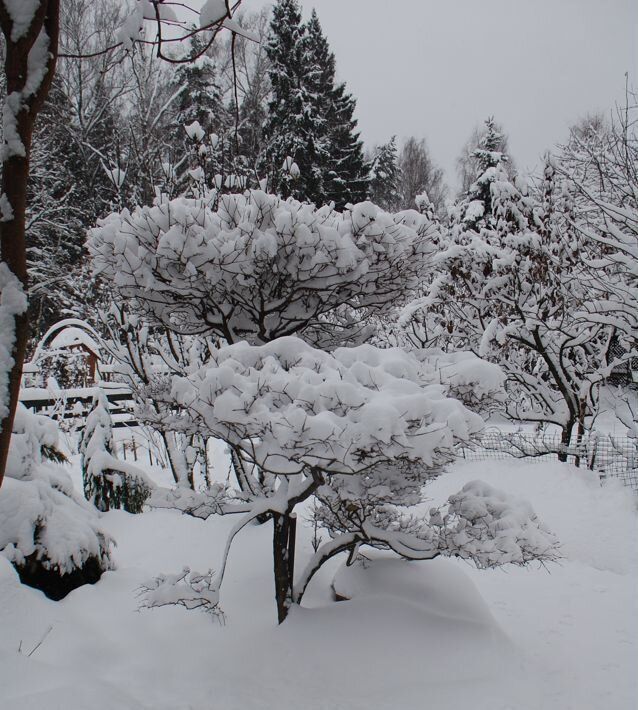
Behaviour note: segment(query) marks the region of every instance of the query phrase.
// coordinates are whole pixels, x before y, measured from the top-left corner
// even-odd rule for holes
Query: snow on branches
[[[21,283],[12,273],[5,263],[0,263],[0,421],[7,416],[9,409],[9,374],[14,364],[12,352],[15,344],[14,319],[25,311],[27,306],[27,300]]]
[[[186,566],[180,573],[169,575],[162,574],[142,586],[138,592],[141,600],[140,608],[145,609],[156,608],[169,605],[181,606],[189,610],[200,610],[223,623],[225,617],[219,606],[219,593],[215,586],[214,577],[214,572],[210,570],[204,574],[193,571]]]
[[[245,194],[220,196],[218,210],[210,210],[215,194],[206,199],[177,199],[110,215],[91,231],[88,245],[97,272],[112,282],[122,298],[135,299],[136,306],[149,318],[177,332],[216,334],[230,343],[244,339],[258,344],[283,336],[303,333],[306,340],[323,345],[336,337],[348,337],[361,330],[363,317],[371,311],[384,311],[404,301],[417,282],[431,247],[417,232],[369,203],[362,203],[344,213],[278,198],[256,190]]]
[[[328,353],[313,348],[297,338],[289,336],[258,347],[242,343],[220,348],[200,372],[188,378],[174,378],[172,395],[182,410],[182,427],[204,432],[241,449],[245,457],[264,472],[284,476],[299,475],[315,469],[325,474],[358,474],[381,467],[392,469],[402,464],[431,467],[450,458],[455,441],[467,439],[482,428],[483,421],[454,400],[448,399],[440,385],[422,385],[419,361],[399,349],[380,350],[371,346],[344,348]]]
[[[433,261],[435,270],[424,296],[405,308],[401,322],[409,337],[415,332],[425,346],[437,345],[446,349],[470,350],[502,367],[508,376],[509,392],[508,413],[513,419],[555,423],[563,429],[563,443],[568,443],[575,425],[583,426],[584,417],[596,411],[597,386],[609,371],[608,346],[614,324],[593,318],[585,320],[581,315],[597,298],[591,275],[585,263],[589,245],[574,225],[571,195],[556,171],[551,159],[545,165],[543,181],[534,195],[520,180],[512,181],[499,163],[493,169],[489,183],[489,211],[475,229],[461,220],[453,223]]]

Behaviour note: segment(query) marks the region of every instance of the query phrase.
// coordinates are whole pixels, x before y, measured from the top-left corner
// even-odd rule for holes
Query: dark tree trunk
[[[296,528],[296,515],[287,513],[283,514],[273,512],[273,549],[275,592],[278,616],[278,622],[282,623],[286,618],[293,600],[294,558],[295,554]]]
[[[558,460],[562,462],[567,462],[568,458],[568,450],[571,440],[572,432],[574,425],[574,420],[570,420],[567,424],[563,425],[561,436],[561,445],[560,450],[558,454]]]
[[[574,461],[575,467],[580,467],[581,461],[581,453],[582,451],[585,433],[585,420],[587,409],[587,404],[585,399],[580,399],[576,443],[577,453]]]
[[[16,116],[15,129],[24,150],[5,144],[2,168],[2,191],[11,209],[11,217],[0,223],[0,259],[20,281],[25,292],[27,287],[26,239],[25,234],[27,185],[29,173],[29,158],[33,129],[36,118],[44,103],[53,78],[58,50],[59,18],[60,0],[40,0],[29,27],[15,42],[12,37],[14,27],[11,15],[0,0],[0,26],[5,38],[5,69],[7,95],[22,94],[20,108]],[[20,384],[29,330],[27,312],[15,317],[14,327],[15,339],[12,351],[13,364],[9,374],[9,391],[8,414],[0,423],[0,486],[4,477],[10,440],[18,401]],[[43,30],[49,38],[49,53],[44,77],[34,92],[25,97],[23,93],[29,76],[28,58],[34,44]]]

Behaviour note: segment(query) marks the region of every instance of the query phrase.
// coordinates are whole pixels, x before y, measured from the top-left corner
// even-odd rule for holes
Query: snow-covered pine
[[[71,479],[59,462],[63,457],[58,452],[58,431],[54,422],[48,418],[32,414],[20,405],[16,416],[5,478],[0,499],[0,553],[12,562],[24,583],[42,590],[49,598],[60,599],[77,586],[98,581],[103,571],[113,568],[109,549],[113,541],[101,527],[97,510],[74,491]]]
[[[503,152],[504,137],[492,116],[485,121],[485,128],[480,135],[478,143],[472,150],[468,157],[469,164],[474,172],[473,179],[467,190],[453,209],[453,219],[467,229],[472,229],[478,232],[483,226],[494,227],[491,185],[499,172],[502,180],[507,175],[506,166],[509,160],[509,156]]]
[[[508,138],[501,124],[497,123],[492,116],[487,118],[481,126],[476,126],[464,146],[461,153],[457,159],[457,170],[461,185],[458,195],[459,200],[463,200],[469,193],[474,191],[477,178],[481,176],[490,163],[496,164],[482,151],[486,150],[496,158],[500,154],[501,160],[509,177],[513,179],[516,173],[515,166],[509,151]]]
[[[85,497],[101,511],[107,511],[113,509],[122,509],[131,513],[141,513],[146,500],[155,486],[142,471],[130,463],[118,460],[115,456],[115,450],[112,433],[112,422],[105,393],[101,392],[95,395],[91,410],[86,420],[79,446],[81,457],[82,474]]]

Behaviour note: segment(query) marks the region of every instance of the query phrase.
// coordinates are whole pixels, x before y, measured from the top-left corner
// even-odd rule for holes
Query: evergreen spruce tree
[[[269,175],[271,188],[285,198],[292,196],[298,199],[321,203],[325,201],[325,197],[321,167],[325,160],[321,137],[324,132],[325,118],[318,114],[316,108],[316,97],[311,94],[314,82],[308,74],[314,73],[314,63],[310,61],[305,27],[301,21],[301,12],[297,0],[278,0],[273,10],[266,50],[270,62],[269,75],[272,89],[268,115],[265,127],[266,150],[261,169]]]
[[[131,513],[141,513],[144,503],[151,492],[151,485],[143,472],[134,466],[118,460],[115,455],[115,445],[112,432],[113,424],[105,394],[101,392],[94,396],[91,410],[86,420],[80,443],[82,477],[85,497],[101,511],[105,512],[114,509],[122,509]]]
[[[173,122],[178,131],[184,132],[184,126],[189,125],[196,121],[200,124],[206,134],[219,133],[228,129],[232,122],[227,109],[224,105],[222,91],[217,78],[214,61],[204,53],[195,61],[178,65],[175,75],[174,84],[174,89],[181,92],[175,102],[175,116]],[[191,38],[191,46],[190,53],[194,55],[199,53],[203,48],[203,39],[197,34]]]
[[[398,190],[400,176],[398,162],[396,136],[392,136],[388,142],[376,148],[372,161],[369,182],[369,196],[372,202],[387,211],[393,212],[398,209],[401,202],[401,196]]]
[[[314,9],[306,27],[306,37],[307,51],[312,67],[309,77],[314,105],[318,116],[326,118],[323,127],[323,139],[325,164],[321,166],[327,200],[334,202],[337,209],[341,209],[349,202],[356,203],[366,200],[369,180],[369,167],[365,162],[362,142],[357,131],[357,122],[354,116],[356,101],[352,95],[347,92],[345,83],[335,84],[335,58],[323,33],[316,11]]]
[[[491,184],[497,179],[507,179],[508,175],[502,176],[503,172],[507,173],[506,166],[510,158],[503,152],[504,136],[498,129],[493,117],[489,117],[485,123],[486,129],[479,141],[478,146],[471,152],[471,160],[475,168],[475,179],[458,205],[457,218],[466,229],[473,229],[477,231],[484,227],[493,227],[495,222],[493,211]]]

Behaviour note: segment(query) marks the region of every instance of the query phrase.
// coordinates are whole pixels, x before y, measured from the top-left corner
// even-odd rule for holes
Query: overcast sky
[[[314,6],[337,59],[338,74],[358,100],[357,117],[366,144],[384,142],[392,135],[426,137],[434,159],[445,168],[450,182],[456,182],[454,161],[474,125],[493,113],[509,134],[511,151],[520,168],[532,169],[545,149],[566,138],[568,126],[585,113],[609,109],[624,96],[625,71],[638,88],[638,0],[300,0],[307,17]],[[242,9],[249,11],[271,3],[260,0],[243,0]]]

